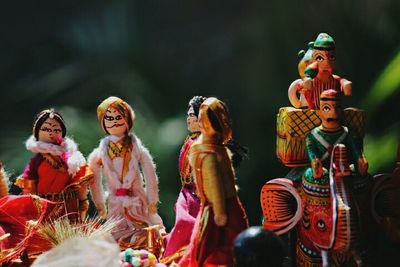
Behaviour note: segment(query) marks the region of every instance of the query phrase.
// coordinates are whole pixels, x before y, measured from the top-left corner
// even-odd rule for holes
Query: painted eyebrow
[[[325,54],[321,52],[319,52],[319,51],[315,53],[314,56],[325,56]]]

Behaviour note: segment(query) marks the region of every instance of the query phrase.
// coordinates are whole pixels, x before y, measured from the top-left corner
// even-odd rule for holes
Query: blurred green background
[[[364,108],[367,112],[367,135],[365,141],[365,152],[369,160],[371,173],[391,171],[394,165],[397,144],[400,136],[399,112],[400,94],[400,2],[396,0],[278,1],[142,1],[122,0],[46,1],[14,1],[3,4],[0,11],[1,53],[0,75],[1,105],[0,157],[13,179],[20,174],[32,155],[25,149],[24,142],[31,134],[32,120],[36,113],[45,108],[54,107],[61,111],[68,125],[68,132],[80,145],[81,151],[87,156],[103,136],[96,118],[96,107],[105,98],[111,95],[119,96],[132,105],[137,114],[137,121],[133,129],[153,154],[160,180],[160,212],[169,230],[174,220],[173,206],[180,188],[177,161],[180,148],[187,132],[185,122],[188,101],[193,95],[215,96],[227,102],[231,112],[235,139],[249,149],[249,157],[237,171],[239,193],[253,225],[261,224],[259,197],[261,186],[269,179],[283,176],[290,170],[280,164],[275,155],[275,121],[278,108],[289,105],[286,88],[297,78],[297,51],[306,48],[308,42],[314,40],[319,32],[327,32],[335,38],[337,49],[337,63],[335,73],[353,81],[353,96],[344,100],[344,105]]]

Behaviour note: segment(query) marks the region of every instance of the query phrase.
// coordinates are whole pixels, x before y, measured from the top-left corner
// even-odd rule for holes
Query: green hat
[[[334,50],[335,48],[335,43],[333,38],[329,35],[325,33],[320,33],[316,39],[314,43],[314,49],[321,50]]]

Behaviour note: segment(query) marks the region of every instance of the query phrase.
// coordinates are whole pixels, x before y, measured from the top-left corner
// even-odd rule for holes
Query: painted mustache
[[[123,123],[121,124],[115,124],[112,126],[106,126],[106,128],[110,129],[111,128],[120,127],[124,125]]]
[[[338,119],[336,118],[328,118],[327,121],[329,122],[338,121]]]

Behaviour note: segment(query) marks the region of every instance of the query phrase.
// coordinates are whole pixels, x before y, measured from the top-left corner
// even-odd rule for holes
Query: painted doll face
[[[322,125],[327,129],[335,129],[339,127],[340,125],[339,117],[341,109],[340,108],[340,103],[336,101],[330,100],[324,100],[326,101],[321,100],[320,103],[320,117],[322,121]]]
[[[62,137],[62,129],[59,123],[56,119],[52,118],[48,118],[48,119],[44,121],[39,130],[38,138],[40,142],[41,141],[49,143],[57,143]]]
[[[334,50],[327,51],[314,49],[316,50],[313,50],[312,59],[318,63],[318,75],[332,75],[333,73],[334,63],[336,58]]]
[[[112,107],[109,107],[106,112],[105,116],[104,117],[104,124],[105,128],[110,135],[120,136],[124,136],[126,134],[127,130],[127,124],[125,120],[121,114],[117,110]]]
[[[193,106],[188,109],[187,116],[187,126],[188,130],[192,133],[196,132],[200,132],[200,127],[198,119],[194,112]]]

